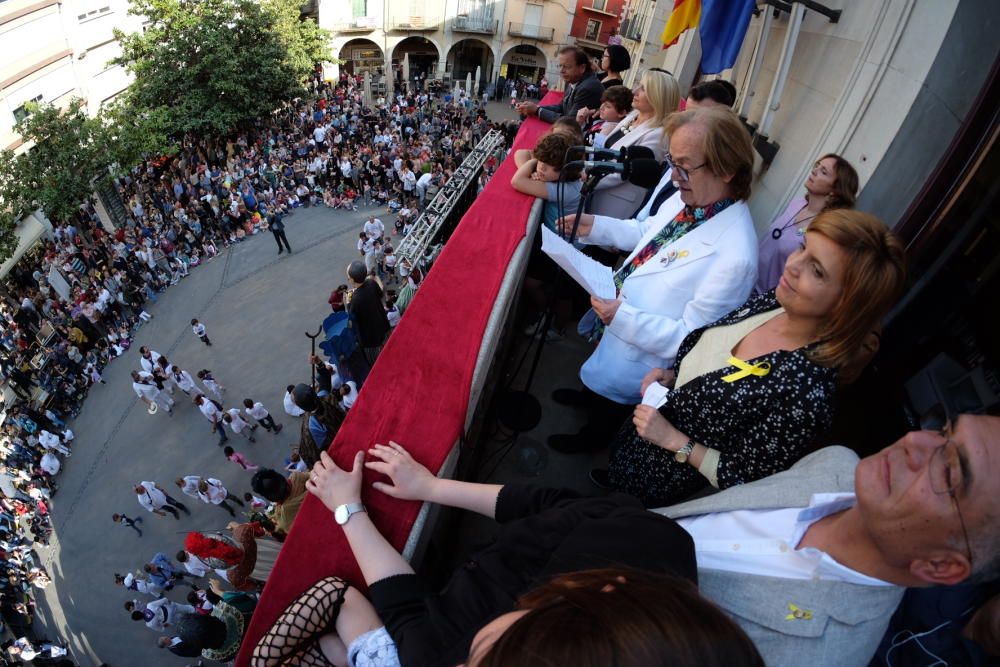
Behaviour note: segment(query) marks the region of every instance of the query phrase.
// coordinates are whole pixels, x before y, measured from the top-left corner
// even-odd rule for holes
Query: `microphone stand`
[[[517,443],[519,435],[536,427],[541,419],[541,405],[538,399],[530,393],[540,361],[554,314],[554,304],[558,289],[567,278],[565,272],[560,271],[553,282],[539,328],[534,335],[540,334],[539,339],[523,389],[519,390],[507,390],[498,407],[498,419],[514,433],[506,450],[494,464],[493,471],[500,464],[509,452]],[[538,475],[547,463],[547,453],[526,443],[519,447],[519,461],[525,474]],[[594,192],[596,185],[606,174],[601,173],[590,174],[582,186],[574,222],[568,242],[572,244],[576,238],[580,220],[585,206]]]

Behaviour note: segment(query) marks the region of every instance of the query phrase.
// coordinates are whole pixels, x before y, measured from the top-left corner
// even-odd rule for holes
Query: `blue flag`
[[[755,0],[703,0],[700,21],[698,28],[702,47],[701,69],[703,74],[718,74],[734,65],[742,45],[755,4]]]

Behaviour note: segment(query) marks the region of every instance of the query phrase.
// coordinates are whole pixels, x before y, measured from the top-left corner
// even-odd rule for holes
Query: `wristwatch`
[[[680,463],[686,463],[694,448],[696,443],[690,439],[682,448],[675,452],[674,460]]]
[[[350,504],[343,504],[337,507],[334,512],[334,517],[337,524],[342,525],[346,524],[354,513],[366,512],[365,506],[361,503],[352,503]]]

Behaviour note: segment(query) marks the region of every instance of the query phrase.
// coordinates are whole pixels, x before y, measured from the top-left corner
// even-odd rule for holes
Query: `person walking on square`
[[[182,490],[182,492],[190,497],[200,500],[199,491],[198,487],[202,479],[199,475],[189,475],[188,476],[180,477],[175,480],[175,484]]]
[[[237,452],[230,446],[226,446],[224,449],[224,454],[226,458],[240,466],[244,471],[253,471],[259,469],[259,466],[252,463],[241,453]]]
[[[242,507],[245,506],[244,502],[240,499],[229,494],[229,493],[221,481],[215,478],[202,479],[198,484],[199,497],[204,503],[220,506],[230,513],[231,516],[235,517],[235,511],[226,501],[230,499]]]
[[[208,346],[213,345],[207,335],[206,327],[197,319],[193,318],[191,321],[192,331],[200,340]]]
[[[172,365],[169,380],[179,388],[187,395],[192,397],[201,393],[192,376],[186,371],[180,368],[176,365]]]
[[[142,538],[142,530],[136,525],[143,521],[142,517],[137,517],[134,519],[128,517],[124,514],[115,513],[112,517],[113,521],[117,524],[131,528],[137,532],[139,537]]]
[[[283,428],[283,424],[276,424],[273,418],[260,402],[255,402],[250,398],[245,398],[243,402],[247,414],[257,420],[260,425],[264,427],[266,431],[278,434]]]
[[[199,409],[210,423],[212,432],[217,433],[219,437],[219,446],[222,446],[228,439],[224,426],[224,414],[220,404],[212,400],[199,393],[194,400]]]
[[[143,481],[134,487],[138,502],[145,510],[164,517],[168,512],[173,514],[174,518],[179,520],[178,508],[189,516],[191,512],[181,503],[166,494],[164,490],[153,481]]]
[[[221,401],[223,398],[223,394],[225,391],[225,387],[220,384],[214,377],[211,370],[207,369],[202,369],[197,373],[197,377],[201,380],[207,389]]]
[[[272,213],[268,215],[268,224],[278,246],[278,255],[284,253],[282,243],[289,253],[293,252],[285,234],[285,227],[280,213]]]
[[[132,371],[131,374],[133,389],[138,397],[151,409],[154,404],[165,410],[169,416],[173,416],[172,408],[174,404],[173,400],[160,389],[157,386],[153,377],[150,373],[144,372]]]
[[[252,426],[242,418],[240,411],[236,407],[225,411],[223,419],[227,426],[231,428],[233,432],[244,437],[252,443],[256,441],[253,435],[253,431],[257,428],[257,424]]]

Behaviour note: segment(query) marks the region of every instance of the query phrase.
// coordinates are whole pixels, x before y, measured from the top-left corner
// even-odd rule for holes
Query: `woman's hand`
[[[641,384],[640,393],[645,395],[646,391],[650,385],[656,382],[668,387],[673,387],[676,380],[676,374],[673,369],[653,368],[644,376]]]
[[[591,305],[597,315],[605,325],[610,325],[621,303],[620,299],[610,300],[594,296],[591,296]]]
[[[665,418],[655,408],[645,405],[638,405],[635,409],[633,419],[638,434],[647,441],[670,451],[678,451],[687,439]]]
[[[594,216],[591,214],[581,214],[579,224],[577,227],[577,237],[588,236],[592,230],[594,222]],[[559,231],[568,236],[572,232],[575,222],[576,215],[568,215],[557,219],[555,223]]]
[[[392,480],[392,484],[381,482],[372,483],[374,488],[392,497],[407,500],[429,500],[433,485],[439,480],[426,467],[414,460],[410,454],[398,443],[390,441],[388,445],[376,444],[368,453],[376,459],[365,463],[366,468],[386,475]]]
[[[321,452],[321,460],[315,464],[310,474],[310,478],[306,485],[307,490],[320,499],[329,510],[333,511],[342,504],[361,503],[361,487],[363,471],[364,451],[359,451],[355,456],[352,470],[348,471],[341,469],[326,452]]]

